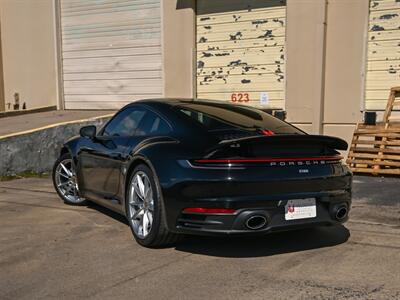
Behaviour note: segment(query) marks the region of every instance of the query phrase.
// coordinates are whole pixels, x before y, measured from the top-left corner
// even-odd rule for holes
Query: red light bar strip
[[[194,208],[186,208],[182,211],[185,213],[193,213],[212,214],[233,214],[237,211],[235,209],[223,208],[198,208],[192,207]]]
[[[275,135],[275,133],[273,131],[269,130],[263,130],[261,131],[263,135],[270,136]]]
[[[265,158],[243,159],[207,159],[195,160],[195,162],[200,163],[251,163],[262,162],[260,163],[267,162],[275,162],[296,161],[338,161],[344,158],[341,156],[322,156],[320,157],[308,157],[286,158]]]

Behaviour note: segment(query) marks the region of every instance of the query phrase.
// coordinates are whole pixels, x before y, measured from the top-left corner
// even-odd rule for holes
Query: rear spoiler
[[[286,145],[291,147],[295,147],[297,145],[310,145],[322,147],[325,147],[336,150],[347,150],[348,146],[347,142],[342,139],[335,137],[319,135],[301,135],[297,134],[295,135],[286,135],[258,136],[254,136],[222,141],[207,151],[209,153],[224,148],[229,147],[233,148],[251,144],[257,144],[278,146],[282,146]]]

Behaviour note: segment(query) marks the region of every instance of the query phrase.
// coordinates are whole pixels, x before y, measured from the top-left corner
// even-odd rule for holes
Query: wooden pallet
[[[376,125],[370,125],[358,124],[354,133],[347,161],[352,171],[356,173],[367,173],[376,175],[383,174],[400,175],[400,123],[398,119],[392,117],[392,113],[396,106],[400,106],[400,100],[396,100],[396,96],[400,93],[400,87],[396,87],[391,89],[386,109],[383,118],[383,122]]]

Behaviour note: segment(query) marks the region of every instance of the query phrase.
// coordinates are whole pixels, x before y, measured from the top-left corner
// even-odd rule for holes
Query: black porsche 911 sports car
[[[339,138],[306,134],[299,129],[256,108],[213,101],[182,99],[156,99],[138,101],[123,107],[98,133],[95,126],[82,127],[80,135],[66,142],[54,166],[53,175],[54,186],[60,197],[68,204],[82,204],[90,200],[126,216],[136,240],[139,244],[150,247],[160,246],[172,243],[182,234],[220,235],[225,234],[263,234],[273,231],[342,223],[347,220],[351,202],[352,173],[342,162],[338,150],[347,150],[347,143]]]

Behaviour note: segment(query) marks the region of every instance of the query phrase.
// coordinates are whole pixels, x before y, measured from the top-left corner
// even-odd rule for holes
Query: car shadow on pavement
[[[272,233],[264,236],[252,237],[228,237],[224,238],[218,237],[188,236],[180,243],[176,246],[176,250],[179,251],[210,256],[221,257],[240,258],[270,256],[280,254],[296,252],[320,248],[335,246],[346,242],[350,236],[349,230],[341,225],[328,227],[320,227],[290,231]]]
[[[178,251],[209,256],[239,258],[255,257],[270,256],[280,254],[296,252],[339,245],[346,242],[350,238],[350,233],[348,229],[342,225],[336,225],[338,226],[320,227],[271,233],[266,235],[247,237],[212,237],[189,235],[185,236],[182,241],[175,245],[175,249]],[[87,207],[110,217],[128,226],[129,225],[125,217],[119,214],[97,204],[90,202]]]
[[[92,209],[101,213],[118,221],[128,226],[129,226],[129,224],[127,220],[124,216],[105,207],[99,205],[93,202],[89,202],[87,205],[87,208]]]

